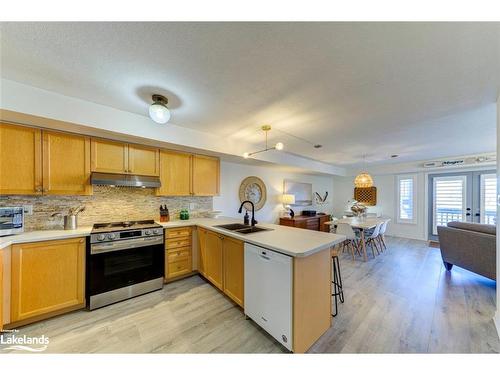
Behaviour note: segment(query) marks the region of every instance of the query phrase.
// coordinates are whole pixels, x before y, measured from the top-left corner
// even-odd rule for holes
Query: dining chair
[[[388,226],[389,220],[385,220],[382,224],[379,231],[378,239],[380,246],[384,248],[385,249],[387,249],[387,247],[385,243],[385,236],[384,236]]]
[[[383,222],[377,224],[373,231],[368,237],[366,241],[366,245],[370,245],[372,252],[372,253],[375,258],[375,256],[374,246],[378,254],[380,254],[380,252],[376,242],[379,235],[380,229],[383,223]]]
[[[353,261],[355,258],[354,251],[356,250],[357,253],[359,253],[359,238],[356,234],[350,224],[344,223],[339,223],[335,225],[337,225],[336,234],[338,234],[346,236],[346,240],[342,244],[342,251],[344,251],[346,247],[350,250]]]

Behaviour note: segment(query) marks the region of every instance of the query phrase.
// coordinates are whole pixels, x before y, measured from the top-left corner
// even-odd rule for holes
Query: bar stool
[[[333,290],[332,296],[334,299],[334,312],[332,315],[333,317],[337,316],[338,312],[338,301],[340,300],[341,303],[344,303],[344,295],[343,291],[341,275],[340,270],[340,265],[338,255],[338,251],[335,247],[331,251],[332,264],[333,270],[333,278],[332,282],[334,291]]]

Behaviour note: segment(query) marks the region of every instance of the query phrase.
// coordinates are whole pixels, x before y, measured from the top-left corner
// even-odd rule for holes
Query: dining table
[[[366,242],[365,235],[366,231],[373,229],[379,224],[386,221],[390,221],[390,218],[384,217],[358,217],[355,216],[351,217],[346,217],[339,219],[335,219],[331,221],[325,222],[324,225],[336,226],[336,225],[341,223],[348,224],[354,229],[360,231],[360,240],[362,248],[363,256],[364,260],[367,261]]]

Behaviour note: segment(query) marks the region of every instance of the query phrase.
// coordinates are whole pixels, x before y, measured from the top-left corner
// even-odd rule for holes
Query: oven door
[[[87,255],[87,295],[91,296],[136,284],[164,277],[164,251],[163,236],[133,239],[104,243],[94,244],[90,245]]]

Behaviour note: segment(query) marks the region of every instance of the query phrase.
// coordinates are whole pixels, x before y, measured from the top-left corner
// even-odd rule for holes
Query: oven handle
[[[93,255],[116,251],[143,247],[161,244],[163,244],[163,236],[157,236],[153,237],[148,237],[117,241],[113,242],[104,243],[92,244],[90,248],[90,254]]]

